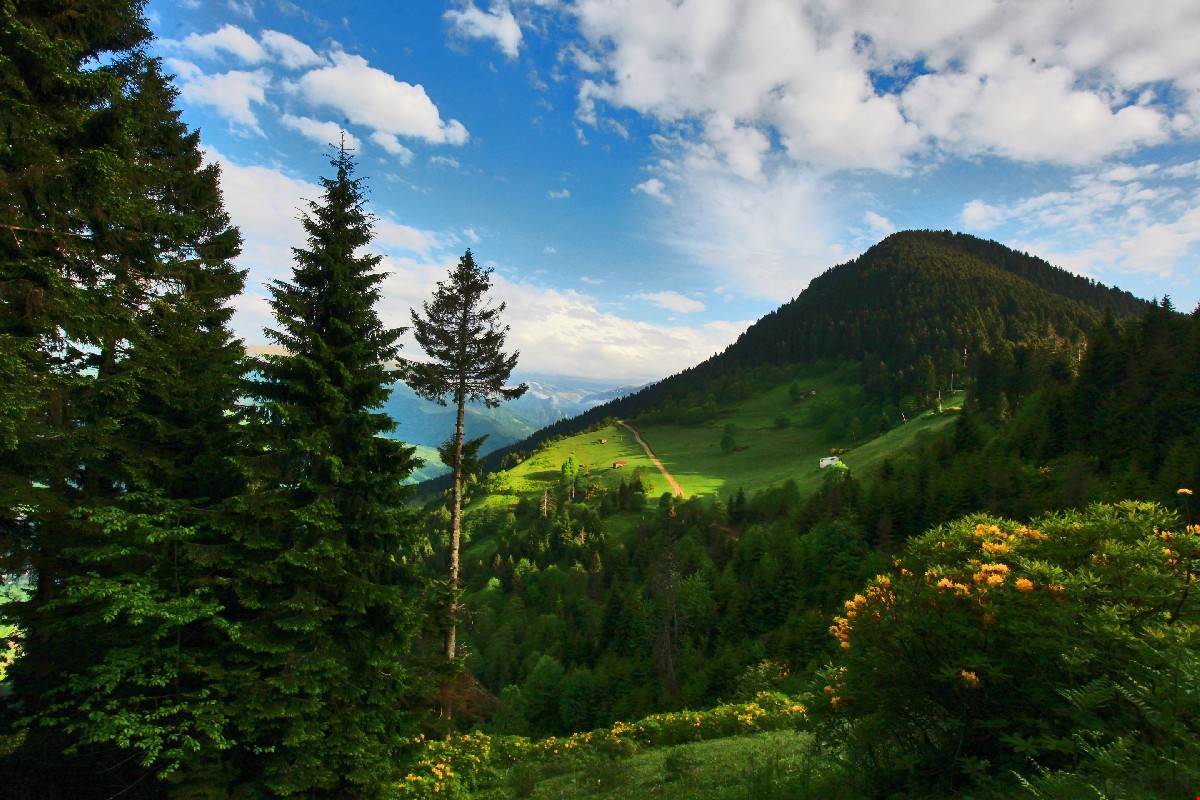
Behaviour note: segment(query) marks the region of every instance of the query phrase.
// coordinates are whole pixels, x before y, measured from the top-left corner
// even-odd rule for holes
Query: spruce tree
[[[481,402],[490,408],[523,395],[528,386],[505,387],[519,358],[519,352],[505,353],[504,348],[509,327],[500,321],[506,304],[491,305],[488,295],[491,285],[491,269],[478,266],[469,248],[446,279],[438,283],[432,299],[423,304],[423,314],[411,311],[415,337],[430,361],[406,363],[406,383],[419,395],[443,405],[449,400],[453,402],[457,412],[451,459],[452,479],[449,581],[451,593],[446,640],[446,659],[453,660],[457,656],[456,631],[460,577],[459,559],[462,523],[462,495],[464,464],[465,410],[468,402]]]
[[[21,628],[23,654],[11,672],[12,698],[4,716],[23,743],[4,770],[32,793],[81,797],[154,792],[154,775],[174,771],[200,748],[223,746],[222,725],[208,674],[221,645],[223,624],[208,574],[206,510],[233,492],[228,467],[237,423],[229,416],[240,377],[241,346],[229,333],[227,300],[241,289],[242,275],[229,264],[240,242],[223,211],[215,167],[203,167],[197,136],[179,122],[173,91],[157,62],[141,52],[149,34],[136,1],[5,5],[0,9],[1,143],[5,180],[0,187],[0,368],[8,382],[0,394],[0,518],[2,571],[28,576],[30,598],[2,610]]]
[[[234,540],[224,568],[231,575],[239,625],[223,690],[231,700],[239,745],[233,755],[234,784],[244,793],[338,797],[375,797],[397,781],[405,742],[412,739],[422,689],[412,650],[422,622],[423,583],[412,562],[419,535],[404,483],[414,467],[413,449],[386,436],[396,425],[381,409],[394,385],[400,330],[384,328],[375,310],[380,294],[379,256],[361,252],[372,239],[372,222],[352,156],[343,143],[330,160],[335,176],[321,180],[325,191],[301,216],[308,243],[294,250],[295,267],[290,281],[276,281],[270,288],[277,327],[266,334],[283,352],[257,359],[247,393],[254,399],[253,455],[247,463],[251,487],[238,501]]]

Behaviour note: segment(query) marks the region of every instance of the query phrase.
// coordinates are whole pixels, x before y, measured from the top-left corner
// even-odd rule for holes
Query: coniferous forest
[[[820,798],[1187,798],[1200,792],[1200,407],[1200,313],[1116,290],[995,242],[948,231],[899,231],[825,273],[710,359],[485,456],[463,422],[470,402],[494,408],[527,392],[495,274],[468,248],[411,318],[415,348],[389,325],[368,167],[346,134],[329,144],[319,193],[298,210],[303,236],[269,293],[268,349],[254,356],[234,330],[234,303],[245,290],[241,233],[225,209],[220,172],[182,117],[179,89],[152,46],[145,6],[128,0],[0,2],[0,634],[0,772],[7,798],[498,798],[543,797]],[[439,455],[450,474],[414,486],[420,460],[384,407],[397,384],[456,413]]]

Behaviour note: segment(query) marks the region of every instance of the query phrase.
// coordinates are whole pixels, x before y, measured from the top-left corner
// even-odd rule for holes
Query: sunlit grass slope
[[[870,406],[860,383],[856,364],[812,369],[800,373],[798,379],[759,391],[749,399],[722,409],[712,421],[688,425],[631,420],[688,496],[728,497],[740,489],[754,492],[792,479],[804,493],[819,487],[822,474],[818,461],[836,448],[847,450],[841,457],[856,476],[864,476],[915,443],[919,437],[941,431],[954,420],[961,393],[947,398],[943,414],[928,412],[879,436],[854,438],[854,426],[845,421]],[[596,480],[611,485],[637,474],[647,486],[651,499],[668,490],[666,483],[627,430],[612,423],[598,431],[578,434],[558,440],[517,466],[494,476],[490,493],[472,506],[472,510],[510,506],[523,495],[536,494],[557,484],[562,464],[571,456]],[[727,453],[720,444],[727,425],[734,425],[736,449]],[[802,391],[803,399],[794,401],[791,390],[794,382]],[[611,466],[618,459],[627,463],[618,470]]]

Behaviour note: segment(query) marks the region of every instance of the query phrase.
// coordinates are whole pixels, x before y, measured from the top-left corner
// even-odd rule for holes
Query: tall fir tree
[[[149,35],[138,2],[63,2],[4,5],[2,31],[5,176],[0,215],[1,369],[38,393],[33,405],[0,391],[0,438],[9,449],[0,476],[3,571],[27,576],[30,598],[4,610],[20,627],[24,653],[13,668],[11,705],[4,715],[25,745],[10,756],[24,786],[47,797],[154,794],[157,775],[168,774],[203,747],[224,745],[209,672],[221,648],[225,624],[207,572],[211,509],[237,490],[229,480],[238,422],[230,416],[240,378],[241,345],[229,333],[227,300],[240,291],[243,275],[229,263],[241,244],[222,208],[216,168],[203,166],[197,135],[180,123],[170,82],[141,49]]]
[[[469,248],[445,281],[438,282],[432,299],[423,305],[423,313],[411,312],[415,338],[429,358],[427,362],[411,362],[406,365],[406,383],[419,395],[444,405],[450,400],[456,407],[456,426],[449,455],[452,477],[449,585],[451,593],[446,640],[446,659],[453,661],[457,655],[457,629],[464,464],[465,409],[468,402],[481,402],[490,408],[523,395],[528,388],[524,383],[514,387],[505,387],[519,358],[519,352],[505,353],[504,348],[509,327],[500,321],[506,304],[490,304],[491,269],[478,266]]]
[[[343,143],[331,160],[335,176],[322,180],[323,197],[309,203],[302,220],[309,239],[305,248],[295,248],[292,280],[275,282],[270,288],[277,327],[266,332],[283,352],[258,359],[248,393],[256,402],[249,492],[236,503],[235,541],[225,566],[239,574],[231,586],[240,621],[224,690],[233,702],[239,747],[234,753],[234,782],[246,796],[277,795],[376,797],[398,778],[405,743],[411,741],[424,694],[413,650],[422,625],[425,584],[412,559],[419,535],[404,483],[414,467],[413,449],[386,436],[396,425],[381,409],[395,380],[401,330],[384,328],[375,309],[380,293],[379,256],[360,252],[372,241],[372,223],[352,156]]]

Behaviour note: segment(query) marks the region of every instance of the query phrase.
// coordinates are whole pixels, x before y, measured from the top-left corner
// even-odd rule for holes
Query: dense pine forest
[[[285,275],[270,285],[269,354],[253,358],[233,330],[233,303],[245,289],[241,235],[225,210],[219,172],[181,117],[174,80],[154,56],[143,4],[119,0],[0,3],[0,591],[0,763],[6,796],[38,798],[417,798],[421,797],[966,798],[1187,798],[1200,790],[1200,449],[1200,311],[1177,310],[1167,296],[1146,301],[992,242],[953,232],[901,231],[824,274],[710,360],[485,456],[464,425],[469,403],[495,409],[525,393],[490,269],[468,249],[411,319],[419,353],[400,348],[403,331],[383,323],[383,272],[364,164],[345,136],[333,143]],[[419,460],[387,403],[398,385],[451,411],[457,423],[438,453],[450,475],[413,487]]]

